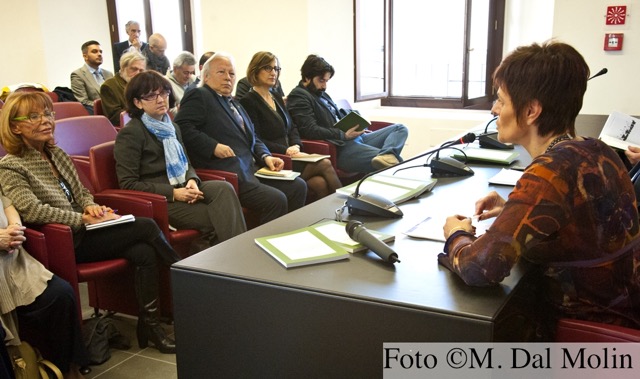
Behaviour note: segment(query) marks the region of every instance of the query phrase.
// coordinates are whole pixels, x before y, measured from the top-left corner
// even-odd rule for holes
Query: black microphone
[[[602,68],[599,72],[592,76],[587,80],[589,80],[593,79],[597,77],[605,74],[608,73],[608,69],[606,68]]]
[[[483,134],[478,135],[479,145],[481,148],[496,149],[514,149],[514,145],[510,143],[503,143],[499,141],[497,135],[498,135],[497,131],[488,132],[488,128],[490,124],[494,123],[498,118],[498,116],[494,116],[486,125]]]
[[[476,137],[474,133],[469,133],[458,140],[447,142],[437,148],[418,155],[399,163],[366,174],[358,183],[353,194],[347,198],[346,203],[350,214],[355,215],[359,215],[374,216],[392,218],[401,218],[403,214],[396,204],[380,195],[371,193],[367,194],[359,194],[360,185],[368,178],[381,172],[423,157],[441,150],[453,145],[461,143],[469,143],[474,141]],[[433,166],[425,165],[431,167],[433,175]],[[450,159],[455,161],[452,157]]]
[[[351,239],[364,245],[386,262],[394,263],[400,261],[396,252],[391,249],[388,245],[369,232],[361,222],[356,220],[350,220],[345,227],[347,233]]]
[[[470,176],[474,174],[473,170],[460,161],[450,157],[446,157],[440,158],[438,153],[442,150],[457,144],[462,144],[474,142],[477,136],[473,133],[469,133],[458,140],[443,143],[437,151],[436,149],[436,156],[429,164],[433,178],[434,177]]]

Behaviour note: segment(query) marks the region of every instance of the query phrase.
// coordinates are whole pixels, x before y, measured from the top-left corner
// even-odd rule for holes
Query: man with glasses
[[[172,92],[175,102],[175,107],[170,110],[174,117],[177,112],[181,100],[185,91],[195,80],[195,70],[196,60],[194,55],[189,52],[185,51],[177,56],[173,63],[173,70],[169,73],[166,76],[172,87]]]
[[[191,162],[195,168],[215,169],[233,172],[238,175],[239,187],[238,197],[243,207],[257,211],[260,215],[260,222],[265,223],[303,206],[306,198],[306,182],[298,177],[293,180],[257,179],[254,174],[260,165],[279,172],[285,163],[279,158],[273,157],[268,149],[256,135],[253,123],[241,105],[231,98],[236,78],[233,57],[224,53],[215,53],[204,65],[202,75],[203,85],[185,93],[175,122],[182,130],[183,141]]]
[[[125,30],[128,36],[128,40],[117,43],[113,45],[114,72],[118,72],[120,69],[120,59],[124,52],[130,50],[134,50],[141,51],[147,47],[147,43],[140,41],[141,30],[140,25],[137,21],[130,20],[125,25]]]
[[[92,40],[84,43],[81,48],[85,64],[80,68],[71,73],[71,88],[75,97],[87,110],[90,114],[94,114],[93,105],[95,99],[100,99],[100,87],[104,81],[113,77],[113,73],[105,69],[99,68],[103,61],[102,50],[99,42]]]
[[[127,105],[125,95],[125,89],[128,82],[136,75],[146,70],[146,59],[139,51],[133,51],[123,54],[120,60],[120,64],[121,68],[117,75],[104,82],[100,88],[100,95],[102,102],[102,108],[105,115],[115,127],[120,125],[120,113],[125,110]]]
[[[155,33],[150,36],[148,45],[142,49],[142,53],[147,59],[147,69],[157,71],[162,75],[166,75],[171,64],[165,54],[167,47],[166,39],[160,33]]]
[[[408,129],[403,124],[394,124],[373,132],[365,130],[357,131],[357,126],[345,132],[333,125],[347,114],[337,106],[326,92],[327,83],[335,73],[334,68],[321,57],[314,55],[309,55],[302,66],[301,71],[302,79],[297,87],[290,92],[287,102],[287,107],[295,123],[298,127],[302,138],[325,140],[335,145],[337,150],[337,168],[350,172],[366,173],[392,166],[402,160],[400,155],[408,135]]]

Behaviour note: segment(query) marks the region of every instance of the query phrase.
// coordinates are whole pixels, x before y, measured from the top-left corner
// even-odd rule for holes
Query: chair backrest
[[[120,128],[125,127],[127,123],[131,120],[131,117],[127,111],[125,110],[126,111],[122,111],[120,115]]]
[[[45,92],[51,99],[53,103],[59,102],[59,97],[57,93],[49,91],[50,92]]]
[[[588,321],[569,319],[559,319],[557,326],[555,342],[598,342],[602,343],[623,342],[640,342],[640,330],[622,327],[614,325]]]
[[[94,115],[104,115],[104,112],[103,112],[101,99],[98,99],[94,100],[94,107],[93,105],[94,111]]]
[[[72,117],[87,116],[90,114],[85,107],[79,102],[54,102],[53,105],[53,111],[55,111],[55,119],[58,120]]]
[[[88,115],[90,116],[73,117],[56,121],[55,137],[58,146],[62,148],[66,153],[70,155],[89,156],[89,151],[91,147],[109,141],[115,141],[117,134],[116,130],[108,119],[104,116]]]
[[[113,151],[114,149],[115,141],[109,141],[92,147],[89,154],[90,158],[91,181],[94,191],[97,193],[110,189],[115,189],[119,188],[118,180],[115,168],[116,164]]]

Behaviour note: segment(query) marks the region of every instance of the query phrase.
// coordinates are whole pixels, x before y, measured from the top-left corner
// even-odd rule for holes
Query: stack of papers
[[[430,216],[425,219],[405,232],[403,233],[410,237],[445,242],[443,227],[446,220],[446,216],[439,216]],[[485,233],[496,218],[492,218],[487,220],[479,221],[477,216],[472,216],[472,225],[476,228],[475,235],[479,236]]]
[[[494,184],[502,185],[515,186],[517,182],[521,177],[523,173],[523,171],[502,168],[500,172],[491,178],[489,179],[489,183]]]
[[[360,185],[359,194],[369,194],[369,193],[381,195],[393,202],[397,204],[410,199],[418,197],[424,193],[429,191],[437,184],[437,179],[432,179],[422,180],[405,178],[386,175],[375,175],[368,178]],[[335,191],[339,194],[350,196],[354,193],[359,182],[356,182]]]
[[[85,226],[87,231],[88,230],[92,230],[101,228],[135,221],[135,219],[134,215],[130,214],[126,215],[124,215],[116,219],[101,222],[93,224],[89,224]]]
[[[348,259],[350,254],[367,250],[367,247],[351,239],[346,232],[346,223],[330,220],[289,232],[255,239],[255,243],[282,265],[287,268]],[[395,236],[382,233],[372,230],[368,231],[386,243],[395,240]]]
[[[314,154],[302,154],[298,155],[295,155],[291,157],[292,161],[311,162],[315,162],[319,161],[323,159],[327,159],[331,157],[330,155]]]
[[[287,180],[293,180],[300,175],[300,173],[289,170],[272,171],[265,167],[263,167],[257,171],[254,175],[257,177],[266,179]]]
[[[511,164],[518,158],[519,154],[518,152],[511,150],[504,150],[481,148],[472,146],[468,146],[462,149],[466,155],[466,158],[470,161],[476,161],[507,165]],[[457,159],[463,161],[465,160],[465,155],[458,151],[455,151],[452,156]]]

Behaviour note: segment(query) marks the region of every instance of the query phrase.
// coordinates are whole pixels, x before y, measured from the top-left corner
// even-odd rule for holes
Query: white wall
[[[571,44],[582,53],[589,65],[593,74],[605,66],[609,71],[606,75],[589,82],[588,90],[585,96],[582,114],[609,114],[612,110],[616,110],[635,115],[640,114],[640,103],[634,89],[640,88],[640,77],[637,73],[640,66],[640,14],[633,13],[640,10],[639,0],[614,1],[606,0],[591,0],[587,2],[580,0],[555,0],[554,37]],[[605,26],[605,19],[607,6],[627,4],[628,15],[625,26]],[[623,50],[619,52],[607,52],[603,50],[604,38],[606,32],[624,32]]]
[[[1,0],[0,4],[3,26],[3,34],[0,46],[0,86],[28,82],[35,82],[43,84],[51,90],[57,86],[70,87],[70,73],[84,64],[81,51],[81,45],[88,40],[94,39],[101,43],[104,51],[105,68],[113,70],[112,59],[109,36],[106,2],[97,0],[88,1],[80,0]]]

